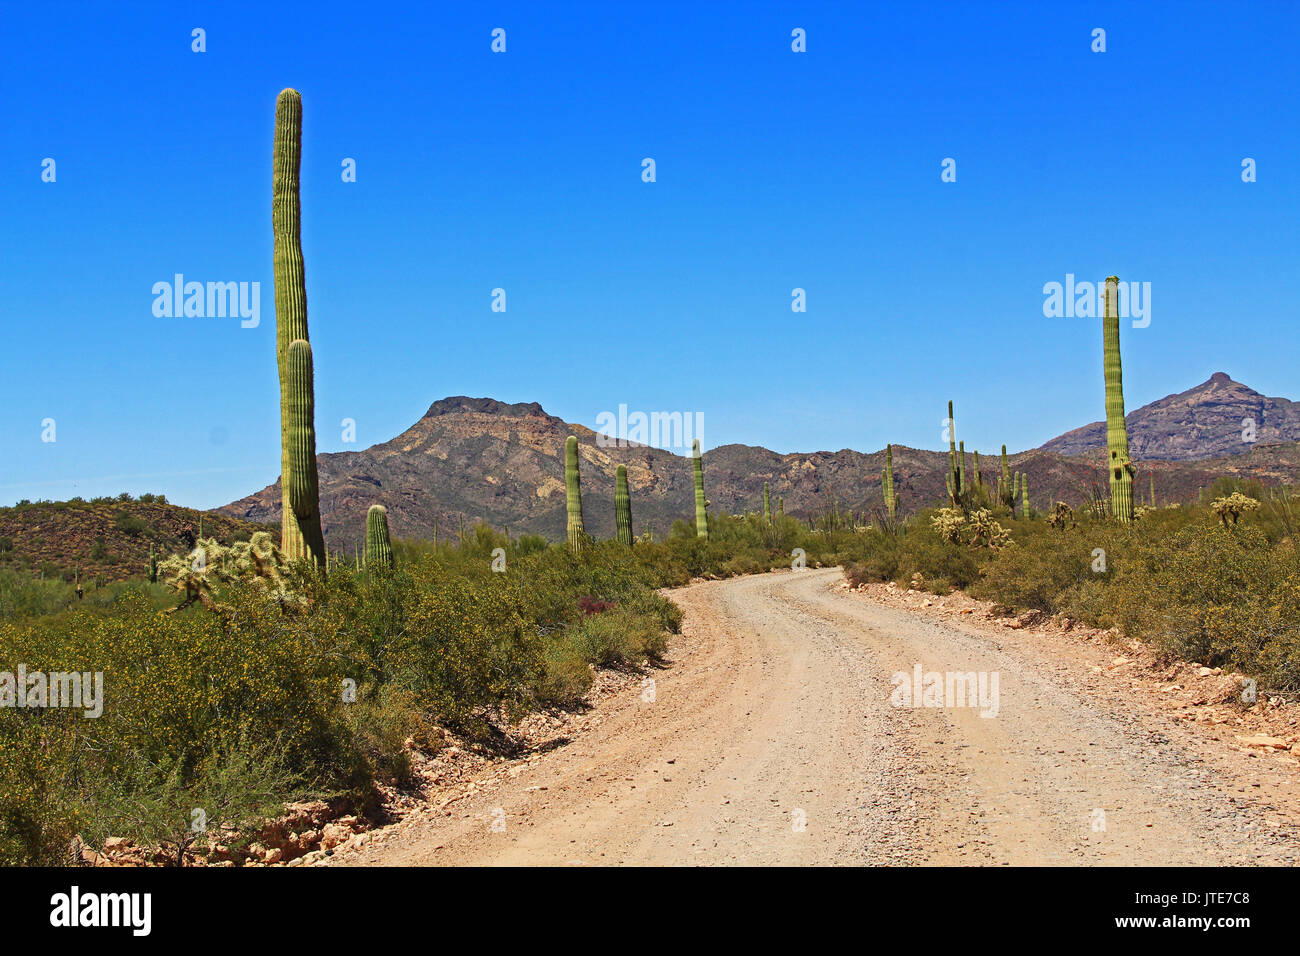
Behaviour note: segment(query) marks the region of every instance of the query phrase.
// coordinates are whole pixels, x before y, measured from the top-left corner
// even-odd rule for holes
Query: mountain
[[[665,532],[674,518],[694,513],[691,462],[671,453],[643,446],[601,448],[596,445],[596,433],[584,426],[567,424],[535,403],[506,404],[493,399],[458,396],[435,402],[418,422],[392,440],[361,451],[318,455],[318,467],[323,530],[331,548],[350,550],[363,539],[366,512],[373,503],[386,505],[392,534],[403,537],[455,536],[462,514],[467,526],[480,520],[515,533],[530,532],[560,540],[565,534],[564,440],[571,433],[581,442],[583,495],[587,530],[597,536],[612,537],[614,472],[618,464],[627,465],[637,530],[648,524]],[[278,482],[218,511],[256,521],[278,521],[281,502]]]
[[[151,548],[161,558],[173,553],[185,553],[192,549],[199,534],[228,543],[266,529],[278,540],[278,530],[231,517],[174,505],[150,494],[135,500],[127,497],[59,502],[41,501],[0,508],[0,566],[70,578],[77,572],[86,583],[99,576],[110,581],[145,575]]]
[[[694,520],[692,472],[690,458],[647,446],[600,447],[594,431],[547,414],[537,403],[508,404],[488,398],[451,397],[434,403],[419,421],[392,440],[361,451],[318,455],[323,528],[331,549],[350,551],[363,540],[366,510],[373,504],[385,504],[395,537],[455,536],[462,514],[467,527],[480,520],[515,534],[530,532],[560,541],[565,534],[564,442],[569,433],[579,437],[586,530],[598,537],[614,536],[613,478],[618,463],[628,466],[635,532],[649,528],[662,537],[676,519]],[[879,513],[884,452],[852,451],[779,454],[764,448],[732,444],[705,453],[706,488],[712,510],[735,514],[762,508],[763,482],[770,482],[773,508],[782,497],[787,513],[804,517],[838,507],[841,512]],[[1300,447],[1267,442],[1277,424],[1271,411],[1259,444],[1238,447],[1246,453],[1210,460],[1139,460],[1137,492],[1145,501],[1153,475],[1159,501],[1186,500],[1225,473],[1271,482],[1292,481],[1300,470]],[[1010,468],[1027,473],[1032,504],[1044,510],[1057,498],[1076,505],[1094,493],[1108,494],[1101,445],[1083,445],[1086,454],[1066,455],[1046,447],[1010,456]],[[895,481],[904,512],[932,505],[944,497],[948,453],[894,446]],[[222,514],[260,523],[280,520],[279,482],[217,510]],[[1135,412],[1130,421],[1164,402],[1159,420],[1174,428],[1170,403],[1204,389],[1216,399],[1243,387],[1217,376],[1205,385]],[[1183,404],[1186,422],[1223,421],[1235,410],[1211,415],[1200,406]],[[995,486],[1001,462],[992,454],[981,459],[985,482]],[[1266,400],[1281,408],[1285,400]]]
[[[1300,404],[1283,398],[1269,398],[1217,371],[1209,380],[1189,390],[1164,397],[1126,415],[1131,456],[1136,460],[1155,459],[1174,461],[1199,460],[1239,454],[1250,450],[1250,443],[1243,441],[1243,419],[1254,421],[1256,444],[1300,441]],[[1041,450],[1067,456],[1081,455],[1106,448],[1106,423],[1098,421],[1065,433],[1041,446]]]

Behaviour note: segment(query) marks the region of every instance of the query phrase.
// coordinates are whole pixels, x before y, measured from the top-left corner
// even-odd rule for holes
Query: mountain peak
[[[1130,450],[1135,459],[1194,460],[1241,454],[1250,450],[1253,444],[1300,441],[1300,403],[1263,395],[1219,370],[1204,382],[1181,393],[1172,394],[1128,413],[1126,417]],[[1105,423],[1096,422],[1066,433],[1041,446],[1043,450],[1067,456],[1082,455],[1106,446]]]
[[[551,418],[538,402],[508,404],[492,398],[474,398],[466,396],[450,396],[433,403],[423,417],[427,419],[440,416],[473,413],[515,417],[532,417]]]

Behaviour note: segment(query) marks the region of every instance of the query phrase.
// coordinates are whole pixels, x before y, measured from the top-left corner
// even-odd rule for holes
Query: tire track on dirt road
[[[601,722],[566,745],[517,762],[443,813],[396,825],[386,839],[337,853],[328,865],[711,864],[1227,864],[1296,862],[1296,840],[1264,832],[1206,780],[1211,771],[1185,748],[1163,739],[1141,720],[1071,688],[1040,662],[988,634],[932,621],[842,590],[838,569],[777,573],[693,584],[669,593],[684,611],[683,633],[669,646],[671,666],[656,672],[653,701],[636,691],[602,703]],[[997,715],[981,718],[979,708],[900,708],[890,704],[892,674],[922,670],[999,673]],[[1105,830],[1094,829],[1097,810],[1105,813]]]

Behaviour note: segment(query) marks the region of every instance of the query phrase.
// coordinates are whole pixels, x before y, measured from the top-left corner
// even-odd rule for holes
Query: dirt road
[[[1091,692],[1071,675],[1078,661],[1063,661],[1019,638],[931,620],[842,590],[838,570],[809,570],[695,584],[672,594],[685,612],[684,630],[670,648],[671,666],[655,672],[653,694],[637,686],[605,703],[601,722],[569,743],[514,765],[444,812],[398,825],[381,840],[337,854],[328,865],[585,864],[1286,864],[1300,859],[1295,771],[1214,754],[1137,699]],[[984,674],[985,706],[897,707],[896,672],[912,677],[916,664],[924,671]]]

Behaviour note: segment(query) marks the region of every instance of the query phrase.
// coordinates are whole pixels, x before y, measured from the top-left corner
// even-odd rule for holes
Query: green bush
[[[666,632],[657,620],[631,610],[617,608],[610,611],[589,616],[567,634],[567,641],[578,650],[586,661],[603,667],[634,666],[662,657],[667,645]]]

